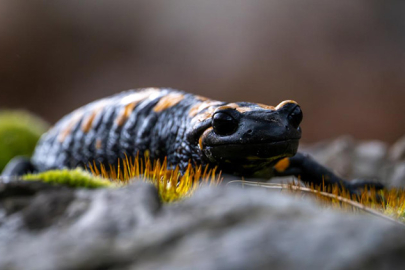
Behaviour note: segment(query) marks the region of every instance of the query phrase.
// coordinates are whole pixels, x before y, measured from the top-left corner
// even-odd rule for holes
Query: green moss
[[[34,150],[36,144],[40,137],[47,129],[48,125],[43,121],[37,117],[30,114],[30,113],[23,111],[0,111],[0,172],[4,169],[5,165],[15,156],[31,156]]]
[[[65,169],[61,170],[52,170],[37,174],[29,174],[22,177],[23,180],[30,181],[39,180],[43,181],[47,183],[65,185],[70,187],[81,188],[98,188],[111,187],[116,186],[108,180],[104,179],[100,177],[96,177],[80,168],[76,169],[72,170]]]

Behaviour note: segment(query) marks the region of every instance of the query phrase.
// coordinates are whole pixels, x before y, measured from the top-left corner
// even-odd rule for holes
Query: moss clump
[[[189,162],[187,169],[181,175],[179,167],[172,169],[168,169],[167,158],[162,162],[158,160],[153,161],[146,155],[143,159],[136,155],[135,158],[127,157],[119,161],[119,166],[109,165],[108,168],[102,164],[97,165],[96,163],[88,164],[90,170],[92,174],[109,180],[120,185],[124,185],[135,179],[153,184],[157,188],[160,199],[165,203],[174,202],[191,196],[200,186],[205,184],[216,185],[222,182],[221,173],[216,174],[218,168],[209,169],[208,166],[204,167],[200,166],[194,167]]]
[[[34,150],[36,144],[42,134],[47,130],[48,126],[44,121],[35,116],[34,116],[27,112],[23,111],[0,111],[0,172],[4,169],[5,165],[15,156],[31,156]]]
[[[167,159],[162,162],[158,160],[152,162],[148,157],[142,158],[137,156],[133,159],[128,157],[124,159],[120,160],[120,166],[110,165],[108,169],[100,163],[98,167],[95,162],[89,165],[89,171],[78,168],[71,170],[67,169],[59,170],[53,170],[35,174],[23,175],[22,180],[30,181],[37,180],[52,184],[56,184],[63,185],[75,188],[97,188],[122,187],[134,181],[141,181],[153,184],[157,188],[160,199],[165,203],[174,202],[190,196],[202,185],[206,184],[215,185],[219,184],[222,180],[220,174],[216,174],[216,167],[211,171],[208,167],[202,168],[201,166],[194,168],[189,164],[184,174],[181,174],[178,167],[173,170],[167,169]]]
[[[23,180],[30,181],[40,180],[41,181],[52,184],[58,184],[65,185],[70,187],[79,188],[100,188],[111,187],[115,185],[108,180],[98,177],[94,176],[87,172],[79,168],[72,170],[65,169],[61,170],[52,170],[37,174],[29,174],[22,177]]]
[[[143,159],[137,156],[133,159],[128,157],[124,159],[120,160],[120,166],[116,167],[110,164],[108,171],[105,166],[101,164],[98,167],[95,162],[89,165],[89,171],[82,170],[82,168],[57,170],[52,170],[36,174],[29,174],[22,177],[22,180],[31,181],[39,180],[47,183],[63,185],[75,188],[97,188],[120,187],[124,186],[134,181],[141,181],[153,184],[157,188],[160,199],[165,203],[177,201],[190,196],[202,185],[206,184],[215,185],[219,184],[222,180],[220,174],[216,174],[216,167],[212,171],[205,166],[204,170],[201,166],[194,168],[189,164],[184,174],[181,174],[178,167],[173,170],[167,169],[167,159],[162,162],[158,160],[152,162],[147,156]]]

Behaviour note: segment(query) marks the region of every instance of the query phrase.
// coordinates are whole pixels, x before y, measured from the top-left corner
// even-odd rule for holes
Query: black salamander
[[[365,182],[353,184],[342,179],[307,156],[297,152],[301,131],[300,125],[303,116],[300,106],[293,100],[284,101],[275,107],[257,103],[241,102],[230,103],[218,101],[172,89],[148,88],[139,90],[131,90],[93,102],[74,111],[63,118],[41,138],[31,160],[19,158],[12,160],[4,171],[4,176],[21,175],[28,172],[82,166],[91,162],[107,164],[116,164],[119,159],[127,156],[143,155],[147,152],[152,159],[162,159],[166,156],[169,165],[185,169],[189,161],[196,165],[216,166],[225,173],[248,177],[270,178],[275,175],[294,175],[309,183],[339,183],[350,189],[354,189],[365,184],[371,184]]]

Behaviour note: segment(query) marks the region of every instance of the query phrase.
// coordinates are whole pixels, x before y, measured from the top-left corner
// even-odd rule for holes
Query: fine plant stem
[[[405,224],[398,220],[383,214],[360,203],[354,201],[337,195],[321,191],[316,190],[309,188],[296,185],[281,184],[275,183],[249,182],[241,180],[234,180],[227,183],[228,184],[241,184],[245,186],[263,187],[268,189],[289,190],[296,190],[300,191],[314,194],[318,194],[322,196],[338,200],[338,201],[346,203],[356,208],[368,213],[390,221],[405,227]]]

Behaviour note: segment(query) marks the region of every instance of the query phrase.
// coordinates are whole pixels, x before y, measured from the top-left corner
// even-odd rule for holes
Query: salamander
[[[18,158],[10,162],[2,174],[6,176],[27,174],[27,172],[83,166],[94,161],[100,164],[116,164],[121,157],[148,154],[151,159],[162,159],[167,157],[168,166],[179,166],[183,171],[190,161],[193,165],[216,166],[225,173],[248,177],[270,178],[275,175],[295,175],[305,182],[319,184],[323,181],[327,183],[338,183],[350,189],[358,188],[359,183],[353,184],[339,177],[306,155],[297,152],[301,133],[300,124],[303,118],[301,107],[295,101],[287,100],[275,106],[246,102],[235,102],[231,103],[213,100],[201,96],[166,88],[148,88],[137,90],[130,90],[93,102],[78,109],[64,117],[40,139],[31,160]]]

